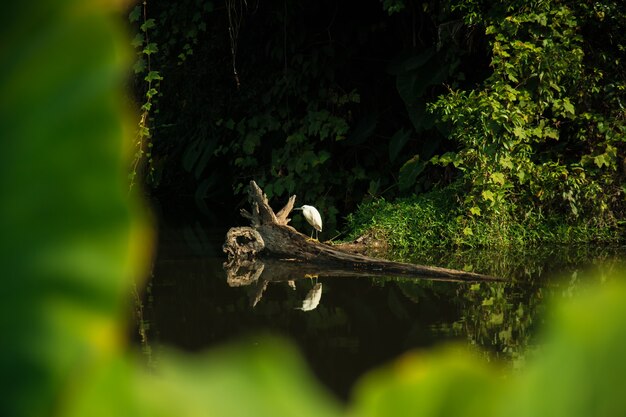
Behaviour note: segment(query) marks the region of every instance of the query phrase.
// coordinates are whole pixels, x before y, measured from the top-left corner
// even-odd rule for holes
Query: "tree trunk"
[[[469,281],[499,280],[491,276],[457,270],[389,261],[349,252],[308,238],[289,225],[289,216],[294,206],[296,196],[291,196],[287,204],[276,215],[269,205],[265,195],[255,182],[251,181],[249,190],[252,212],[241,209],[242,215],[251,221],[251,226],[231,228],[227,234],[223,249],[228,254],[229,260],[225,265],[230,280],[239,277],[245,281],[254,277],[255,281],[264,270],[264,262],[259,263],[257,258],[277,258],[281,260],[282,265],[274,263],[271,269],[284,279],[296,279],[293,274],[302,275],[365,276],[398,276],[444,280]]]

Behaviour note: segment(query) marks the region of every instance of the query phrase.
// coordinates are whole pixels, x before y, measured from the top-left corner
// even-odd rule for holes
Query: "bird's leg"
[[[315,228],[313,228],[312,231],[311,235],[309,239],[306,240],[308,241],[318,241],[317,236],[317,232]],[[313,235],[315,233],[316,233],[316,237],[314,240]]]

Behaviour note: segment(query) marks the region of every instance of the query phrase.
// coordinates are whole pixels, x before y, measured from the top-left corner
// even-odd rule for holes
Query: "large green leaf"
[[[71,380],[89,367],[115,355],[122,346],[127,295],[137,271],[137,223],[131,223],[135,209],[127,193],[124,133],[128,128],[122,108],[122,81],[126,74],[128,39],[122,36],[102,8],[82,1],[13,2],[2,14],[0,29],[3,42],[0,58],[0,121],[2,142],[0,156],[0,267],[2,271],[2,290],[0,302],[0,332],[4,341],[0,346],[1,391],[0,416],[40,416],[49,413],[72,384]],[[140,245],[147,250],[150,245],[145,240]]]
[[[624,356],[626,349],[626,289],[623,271],[602,279],[614,281],[601,290],[593,289],[566,304],[557,306],[541,342],[541,353],[520,378],[519,382],[511,388],[515,391],[510,396],[511,401],[505,402],[503,414],[510,416],[527,416],[548,415],[557,417],[620,416],[626,415],[626,360]]]
[[[441,349],[434,353],[411,353],[400,358],[392,365],[371,373],[359,383],[355,391],[353,410],[351,415],[364,417],[387,416],[399,417],[406,416],[416,417],[421,416],[486,416],[493,415],[496,400],[500,394],[497,374],[494,370],[486,366],[478,356],[471,354],[464,348],[451,348]]]
[[[158,375],[144,374],[137,388],[147,410],[156,415],[171,416],[206,416],[243,417],[252,416],[265,417],[287,416],[302,417],[339,416],[339,406],[319,386],[313,379],[297,353],[286,344],[277,340],[260,337],[237,345],[225,346],[202,357],[188,357],[169,354],[166,360],[160,361]]]
[[[123,415],[142,416],[205,416],[238,417],[256,416],[331,417],[340,415],[338,405],[329,395],[322,391],[306,369],[298,354],[284,342],[266,337],[259,337],[237,345],[229,345],[205,354],[192,356],[170,351],[160,352],[156,372],[138,367],[136,362],[130,358],[114,360],[106,367],[101,367],[92,372],[71,403],[65,405],[62,413],[68,417],[99,417]]]

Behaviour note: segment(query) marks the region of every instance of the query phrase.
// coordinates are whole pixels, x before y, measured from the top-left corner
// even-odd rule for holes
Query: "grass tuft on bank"
[[[452,186],[415,196],[389,201],[382,198],[371,200],[360,205],[356,211],[347,217],[348,241],[366,235],[387,245],[391,250],[414,249],[421,250],[445,248],[515,248],[551,244],[615,244],[624,240],[623,225],[616,221],[612,224],[606,223],[593,218],[572,220],[564,216],[552,215],[548,216],[536,211],[527,212],[522,215],[513,214],[519,211],[513,204],[504,211],[487,216],[474,216],[464,211],[462,201],[463,199],[458,187]]]

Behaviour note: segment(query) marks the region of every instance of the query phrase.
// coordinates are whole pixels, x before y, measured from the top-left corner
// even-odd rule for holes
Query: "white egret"
[[[318,232],[322,232],[322,221],[321,216],[319,212],[315,207],[308,205],[304,205],[300,208],[296,208],[293,210],[301,210],[303,213],[303,215],[307,221],[313,228],[316,234],[316,240],[318,237]],[[313,235],[313,231],[312,230],[311,239]]]
[[[308,292],[305,298],[302,303],[302,307],[296,307],[296,309],[304,311],[309,311],[314,310],[318,306],[321,299],[322,291],[322,283],[316,283],[312,289]]]

